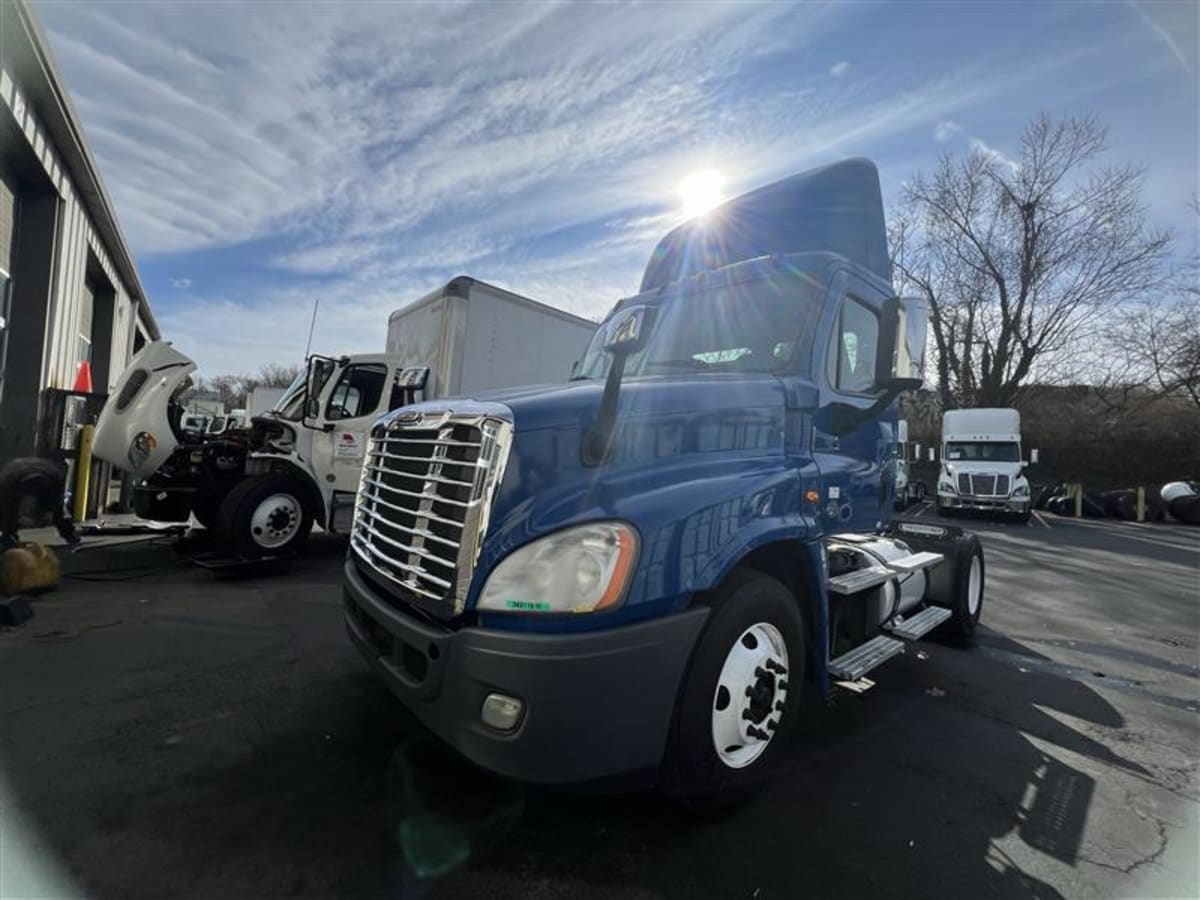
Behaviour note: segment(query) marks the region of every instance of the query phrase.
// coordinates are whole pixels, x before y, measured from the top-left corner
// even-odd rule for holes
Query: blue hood
[[[704,377],[671,375],[631,377],[622,382],[618,411],[618,433],[624,420],[702,411],[713,413],[724,408],[737,409],[770,403],[769,397],[781,390],[780,383],[774,376],[742,373],[718,374],[705,373]],[[512,410],[517,432],[551,428],[590,426],[595,419],[603,392],[603,380],[589,380],[558,384],[548,384],[481,393],[471,396],[471,400],[500,403]],[[418,408],[441,409],[454,405],[454,399],[421,404]]]

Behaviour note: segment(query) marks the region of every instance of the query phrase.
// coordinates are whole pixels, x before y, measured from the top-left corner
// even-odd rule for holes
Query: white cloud
[[[823,74],[800,67],[745,97],[730,87],[761,58],[784,66],[853,7],[673,3],[612,9],[585,5],[259,4],[236,8],[207,4],[51,4],[38,6],[127,234],[138,256],[228,248],[269,287],[237,295],[214,293],[206,275],[186,303],[155,307],[165,333],[209,372],[252,370],[267,360],[294,361],[302,354],[313,297],[322,299],[314,346],[331,353],[382,348],[387,313],[463,272],[585,315],[599,315],[620,295],[634,292],[653,242],[674,222],[674,186],[688,170],[721,168],[731,195],[836,156],[873,154],[883,139],[910,131],[948,141],[960,128],[952,120],[1075,60],[1069,51],[1020,68],[979,63],[926,80],[879,84],[884,67],[868,78],[843,59]],[[574,227],[587,235],[558,240]]]
[[[1008,167],[1015,172],[1020,168],[1019,163],[1009,157],[999,150],[991,146],[981,139],[973,136],[968,143],[973,152],[981,154]]]
[[[187,289],[191,287],[193,283],[192,279],[184,277],[175,277],[169,279],[169,282],[172,287],[179,289]]]
[[[961,127],[955,122],[948,120],[944,120],[938,122],[934,130],[934,137],[937,142],[942,143],[950,140],[961,131]]]

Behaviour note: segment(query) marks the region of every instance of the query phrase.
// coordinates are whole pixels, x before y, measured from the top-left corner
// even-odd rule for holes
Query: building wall
[[[29,107],[9,72],[0,69],[0,101],[16,123],[60,198],[57,241],[46,338],[39,381],[40,387],[71,388],[79,366],[79,335],[89,271],[99,293],[111,293],[111,334],[103,344],[93,348],[93,355],[103,354],[109,360],[107,384],[94,384],[95,391],[105,392],[115,383],[130,355],[136,309],[103,244],[98,240],[92,223],[33,110]]]

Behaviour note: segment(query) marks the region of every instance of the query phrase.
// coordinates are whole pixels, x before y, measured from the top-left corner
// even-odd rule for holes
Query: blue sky
[[[382,350],[388,313],[457,274],[468,274],[582,314],[599,317],[619,296],[634,292],[650,248],[679,217],[678,182],[694,170],[719,169],[729,195],[837,158],[863,155],[877,161],[889,201],[913,172],[975,145],[1012,155],[1023,123],[1038,112],[1096,112],[1110,128],[1109,162],[1144,164],[1151,223],[1174,229],[1181,248],[1195,247],[1197,223],[1187,208],[1198,178],[1198,4],[1190,3],[723,5],[418,4],[112,4],[55,2],[36,4],[165,334],[209,375],[301,360],[314,297],[322,301],[313,349],[331,353]]]

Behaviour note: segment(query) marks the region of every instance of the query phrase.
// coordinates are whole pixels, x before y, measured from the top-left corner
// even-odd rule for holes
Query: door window
[[[344,372],[335,386],[326,409],[326,419],[333,420],[356,418],[368,415],[376,410],[379,403],[388,372],[387,367],[381,364],[362,364],[348,367]]]
[[[830,382],[838,390],[849,393],[870,393],[874,387],[874,372],[879,334],[879,321],[874,311],[860,301],[848,296],[842,305],[829,353],[828,368]]]

